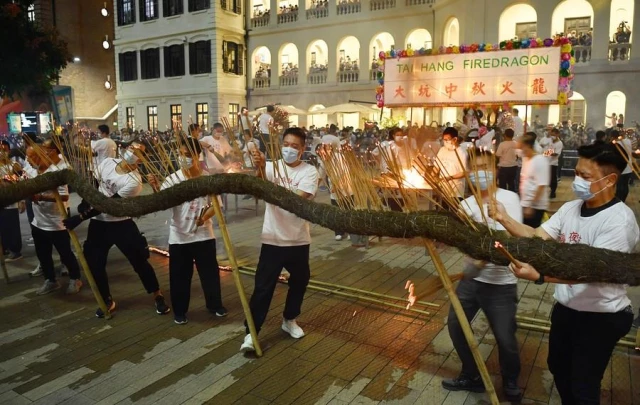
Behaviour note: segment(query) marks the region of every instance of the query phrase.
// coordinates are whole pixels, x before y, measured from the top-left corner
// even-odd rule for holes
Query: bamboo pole
[[[111,315],[98,289],[85,257],[80,243],[74,230],[68,230],[71,240],[77,255],[78,260],[97,302],[99,307],[105,315],[105,319],[110,319]],[[67,219],[67,211],[61,198],[57,190],[53,190],[53,195],[56,201],[57,206],[63,218]]]
[[[0,266],[2,270],[3,275],[5,279],[5,283],[8,284],[10,283],[10,280],[6,266],[6,264],[4,254],[4,249],[0,240]]]
[[[246,319],[247,324],[251,335],[256,355],[261,358],[262,354],[262,350],[259,344],[257,332],[255,326],[249,305],[240,276],[239,269],[233,246],[217,196],[213,196],[212,203],[218,222],[231,267],[235,284],[237,289]]]
[[[453,287],[451,280],[432,240],[424,238],[423,240],[444,287],[449,297],[451,304],[459,322],[475,361],[479,372],[492,405],[499,405],[497,395],[484,361],[479,351],[477,342],[475,338],[469,322]]]

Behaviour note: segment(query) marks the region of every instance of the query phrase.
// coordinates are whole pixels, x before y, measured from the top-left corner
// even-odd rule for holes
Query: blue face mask
[[[296,149],[289,147],[282,147],[281,151],[283,159],[287,164],[291,164],[295,163],[298,159],[298,152]]]
[[[470,173],[469,176],[471,183],[478,189],[483,191],[488,190],[488,184],[494,181],[494,177],[492,172],[481,170],[479,170],[476,177],[476,173]]]
[[[599,191],[595,193],[591,192],[591,185],[596,182],[602,180],[604,177],[594,182],[590,182],[581,177],[576,175],[573,183],[572,184],[572,188],[575,195],[581,200],[586,201],[591,199],[604,190],[609,186],[604,187]]]

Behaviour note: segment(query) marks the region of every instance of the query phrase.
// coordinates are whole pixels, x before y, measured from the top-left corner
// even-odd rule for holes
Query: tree
[[[66,41],[61,39],[57,30],[29,20],[27,10],[34,0],[0,0],[0,47],[4,61],[0,65],[0,99],[7,97],[11,98],[21,95],[25,92],[31,94],[48,93],[52,85],[59,78],[59,74],[71,59]]]

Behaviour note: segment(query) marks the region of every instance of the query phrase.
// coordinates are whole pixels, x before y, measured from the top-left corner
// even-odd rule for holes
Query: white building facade
[[[164,131],[179,126],[186,129],[189,122],[198,123],[209,128],[222,117],[237,117],[236,113],[245,104],[246,92],[244,4],[239,0],[114,0],[115,38],[114,42],[117,83],[118,123],[120,128]]]
[[[248,93],[250,107],[255,108],[271,103],[290,105],[309,111],[311,115],[292,118],[300,125],[324,124],[327,120],[344,125],[361,126],[362,116],[324,116],[311,114],[314,110],[351,101],[375,104],[375,88],[377,84],[373,63],[380,51],[406,49],[409,45],[414,49],[477,43],[496,43],[516,37],[524,38],[533,37],[547,38],[559,33],[571,33],[588,39],[575,46],[577,64],[575,68],[574,95],[569,106],[529,106],[526,113],[530,122],[537,114],[542,123],[556,123],[565,119],[602,128],[606,116],[614,112],[628,116],[628,125],[633,120],[640,120],[636,106],[640,105],[640,85],[635,79],[640,71],[640,54],[636,57],[632,50],[633,37],[624,43],[611,43],[620,23],[625,22],[626,28],[633,31],[634,21],[640,21],[640,6],[634,7],[634,0],[532,0],[526,1],[488,0],[250,0],[253,14],[249,16],[248,70],[251,78]],[[420,123],[455,121],[461,117],[461,108],[409,109],[393,110],[394,116]],[[524,119],[524,107],[520,114]]]

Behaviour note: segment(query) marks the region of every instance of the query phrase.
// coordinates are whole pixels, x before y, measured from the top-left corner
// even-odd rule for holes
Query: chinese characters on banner
[[[498,104],[514,102],[525,103],[557,103],[560,62],[560,47],[552,47],[464,54],[452,54],[385,59],[384,92],[385,106],[408,106],[443,105]]]

